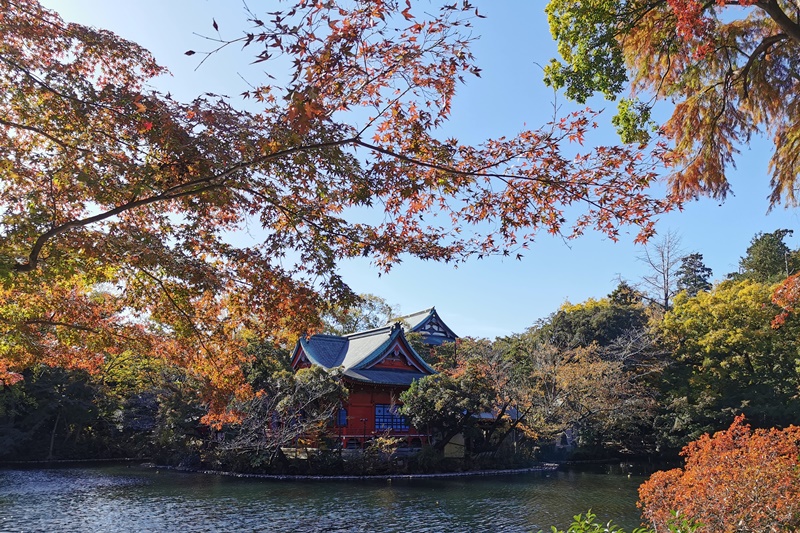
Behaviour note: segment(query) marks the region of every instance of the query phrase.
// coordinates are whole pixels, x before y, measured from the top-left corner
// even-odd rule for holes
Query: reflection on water
[[[170,532],[242,531],[275,532],[440,532],[478,532],[482,531],[533,532],[554,525],[565,527],[573,515],[591,509],[604,521],[611,519],[628,529],[639,524],[639,515],[635,505],[637,488],[644,477],[575,471],[507,476],[396,481],[294,481],[248,480],[124,467],[104,467],[43,470],[0,470],[0,532]]]

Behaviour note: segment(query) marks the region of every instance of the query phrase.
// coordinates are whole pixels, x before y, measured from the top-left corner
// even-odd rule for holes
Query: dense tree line
[[[792,271],[797,253],[784,244],[787,230],[756,235],[741,260],[740,269],[713,285],[700,253],[684,254],[676,264],[675,284],[682,288],[669,303],[670,310],[647,298],[632,282],[621,282],[609,295],[577,304],[567,303],[523,332],[494,340],[465,338],[454,344],[430,349],[412,334],[411,341],[440,373],[418,381],[401,397],[404,414],[414,425],[431,432],[433,448],[440,451],[455,434],[465,435],[471,455],[502,455],[510,443],[526,442],[529,450],[538,449],[539,457],[553,457],[567,449],[591,458],[622,453],[641,456],[673,453],[702,434],[723,429],[740,413],[755,427],[784,427],[800,420],[798,349],[799,319],[772,301],[776,290]],[[41,365],[28,370],[23,381],[0,390],[3,459],[36,459],[82,457],[156,456],[172,462],[206,460],[265,470],[287,462],[280,449],[300,441],[318,442],[347,392],[336,375],[320,372],[289,373],[287,347],[253,340],[241,371],[256,394],[248,399],[233,398],[228,409],[239,414],[241,422],[212,428],[199,422],[210,408],[194,376],[156,357],[117,358],[102,375]],[[371,294],[359,305],[327,315],[328,331],[343,333],[389,321],[395,310]]]
[[[469,1],[421,9],[410,2],[287,2],[263,20],[252,14],[256,29],[219,42],[221,47],[240,43],[259,63],[289,60],[290,76],[255,85],[243,95],[259,104],[256,112],[239,111],[230,99],[207,94],[185,103],[148,87],[164,70],[143,47],[103,30],[68,23],[33,0],[0,0],[0,153],[0,460],[139,456],[174,463],[268,470],[296,468],[300,454],[287,458],[284,448],[325,450],[326,427],[348,393],[336,372],[287,370],[287,350],[297,335],[326,328],[332,333],[379,324],[392,309],[374,296],[360,300],[336,273],[340,260],[365,256],[385,272],[407,255],[446,262],[521,250],[542,231],[576,237],[590,227],[614,239],[622,226],[634,225],[641,243],[654,234],[654,217],[701,193],[723,198],[730,189],[725,171],[760,126],[773,136],[771,202],[796,203],[798,132],[796,4],[782,0],[601,0],[549,0],[547,10],[562,59],[546,67],[547,81],[580,102],[599,91],[614,99],[629,79],[639,100],[622,99],[615,123],[628,146],[590,148],[568,158],[592,127],[594,112],[578,111],[537,129],[474,144],[436,137],[451,113],[456,86],[480,71],[470,50],[473,27],[482,17]],[[743,413],[754,427],[786,427],[798,421],[800,374],[797,348],[800,254],[783,243],[790,229],[755,235],[736,271],[714,285],[700,253],[684,254],[669,235],[642,255],[651,272],[638,283],[621,283],[609,296],[564,306],[522,333],[494,340],[470,339],[425,354],[440,372],[417,382],[403,395],[404,415],[435,437],[416,465],[428,469],[451,436],[463,434],[471,457],[502,457],[523,441],[527,459],[570,448],[589,455],[669,453],[689,443],[687,469],[657,477],[647,489],[681,504],[682,484],[721,441],[736,451],[774,447],[792,485],[792,446],[780,446],[795,430],[750,433],[736,416]],[[236,247],[226,237],[256,219],[265,231],[263,241]],[[359,468],[376,468],[396,444],[388,436],[375,439]],[[333,451],[302,457],[307,470],[346,469]],[[671,193],[666,199],[651,195],[658,163],[671,169]],[[652,104],[664,96],[677,102],[671,118],[663,126],[652,123]],[[378,210],[375,224],[349,215],[360,209]],[[653,522],[663,526],[666,509],[649,508]],[[786,505],[787,517],[780,527],[794,527],[795,508]],[[657,135],[651,158],[642,150]],[[728,434],[700,437],[732,425]]]

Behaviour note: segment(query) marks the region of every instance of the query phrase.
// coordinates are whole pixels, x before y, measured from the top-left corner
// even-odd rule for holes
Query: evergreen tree
[[[699,292],[711,290],[712,285],[709,279],[712,274],[712,270],[705,265],[703,261],[703,255],[699,253],[694,253],[684,256],[681,260],[681,265],[677,272],[678,277],[677,286],[679,291],[686,291],[690,297],[695,297]]]
[[[736,280],[748,279],[763,283],[773,283],[785,278],[797,270],[798,260],[796,256],[784,242],[784,237],[793,235],[793,230],[779,229],[771,233],[760,232],[754,236],[745,256],[740,259],[738,273],[729,274],[729,277]]]
[[[620,281],[617,287],[608,296],[612,303],[612,304],[623,305],[641,305],[643,297],[641,293],[625,281]]]

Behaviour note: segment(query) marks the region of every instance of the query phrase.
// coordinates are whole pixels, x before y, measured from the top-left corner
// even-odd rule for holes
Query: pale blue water
[[[237,532],[480,532],[484,531],[533,532],[555,525],[566,527],[573,515],[591,509],[603,520],[611,519],[629,529],[639,524],[636,489],[645,478],[594,472],[557,472],[542,474],[398,481],[292,481],[250,480],[144,469],[137,467],[96,467],[84,468],[25,470],[0,470],[0,532]]]

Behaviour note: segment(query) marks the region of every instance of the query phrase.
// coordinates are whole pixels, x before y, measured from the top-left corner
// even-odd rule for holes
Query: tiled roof
[[[345,369],[358,368],[364,368],[373,362],[383,354],[383,352],[399,333],[399,328],[395,329],[390,326],[380,328],[352,334],[344,336],[349,340],[348,350],[343,365]]]
[[[308,358],[313,362],[326,368],[332,368],[343,365],[343,360],[347,350],[347,338],[330,335],[314,335],[309,340],[301,339],[301,345]]]
[[[433,311],[434,313],[436,308],[432,307],[427,309],[393,319],[392,322],[399,322],[407,324],[412,332],[425,321],[429,318]]]
[[[430,345],[440,345],[446,342],[454,342],[458,337],[443,321],[436,311],[435,306],[409,315],[407,315],[391,320],[395,323],[400,322],[407,331],[417,332],[423,335],[423,342]]]
[[[394,325],[342,336],[324,335],[315,335],[307,339],[301,339],[300,344],[309,361],[325,368],[343,367],[346,376],[359,381],[389,384],[408,385],[414,380],[428,374],[424,372],[384,369],[371,369],[367,368],[382,358],[394,341],[400,339],[405,343],[402,327]],[[435,373],[413,349],[407,342],[406,347],[411,353],[417,364],[430,374]]]

